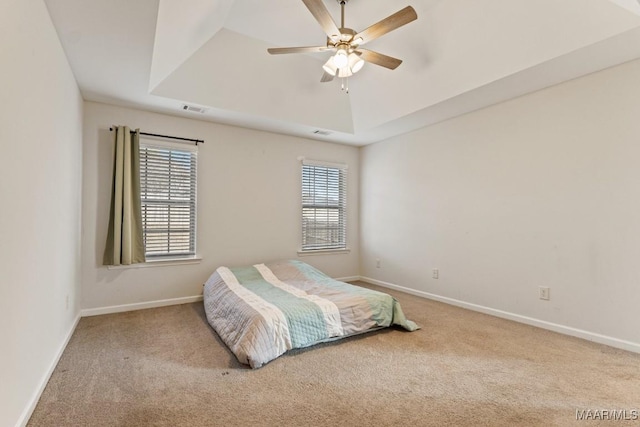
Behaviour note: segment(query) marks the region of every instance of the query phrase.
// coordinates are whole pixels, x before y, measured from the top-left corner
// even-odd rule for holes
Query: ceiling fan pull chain
[[[341,86],[341,90],[346,92],[348,95],[349,91],[348,82],[348,77],[344,78],[343,76]],[[346,81],[346,86],[345,83],[345,79]]]

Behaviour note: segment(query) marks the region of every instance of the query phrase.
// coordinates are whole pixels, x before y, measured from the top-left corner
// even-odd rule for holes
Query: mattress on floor
[[[292,260],[235,268],[219,267],[204,284],[204,306],[209,323],[241,363],[257,368],[290,350],[395,325],[410,331],[418,329],[417,324],[405,318],[399,303],[388,294],[334,280],[306,263]]]

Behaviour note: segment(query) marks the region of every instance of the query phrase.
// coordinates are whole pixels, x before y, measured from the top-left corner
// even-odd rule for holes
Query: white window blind
[[[302,251],[340,249],[346,249],[346,179],[347,169],[346,165],[334,165],[304,161],[302,167]]]
[[[193,149],[155,143],[151,144],[140,141],[140,166],[141,202],[146,259],[185,257],[195,255],[196,239],[196,189],[197,151]]]

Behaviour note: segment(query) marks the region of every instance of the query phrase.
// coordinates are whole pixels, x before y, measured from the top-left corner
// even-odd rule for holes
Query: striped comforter
[[[235,268],[219,267],[205,283],[204,304],[208,322],[236,356],[240,362],[258,368],[291,349],[307,347],[322,342],[363,332],[374,328],[398,325],[410,331],[418,329],[416,324],[406,319],[398,302],[388,294],[367,289],[334,280],[307,264],[295,260]]]

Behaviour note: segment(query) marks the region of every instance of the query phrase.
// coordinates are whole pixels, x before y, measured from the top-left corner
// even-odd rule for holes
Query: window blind
[[[141,142],[140,147],[140,166],[141,202],[143,225],[143,235],[147,259],[152,258],[190,256],[195,255],[196,239],[196,188],[197,152],[189,149],[175,148],[168,145],[153,145]]]
[[[337,249],[346,249],[346,178],[347,170],[346,166],[304,162],[302,168],[302,251]]]

